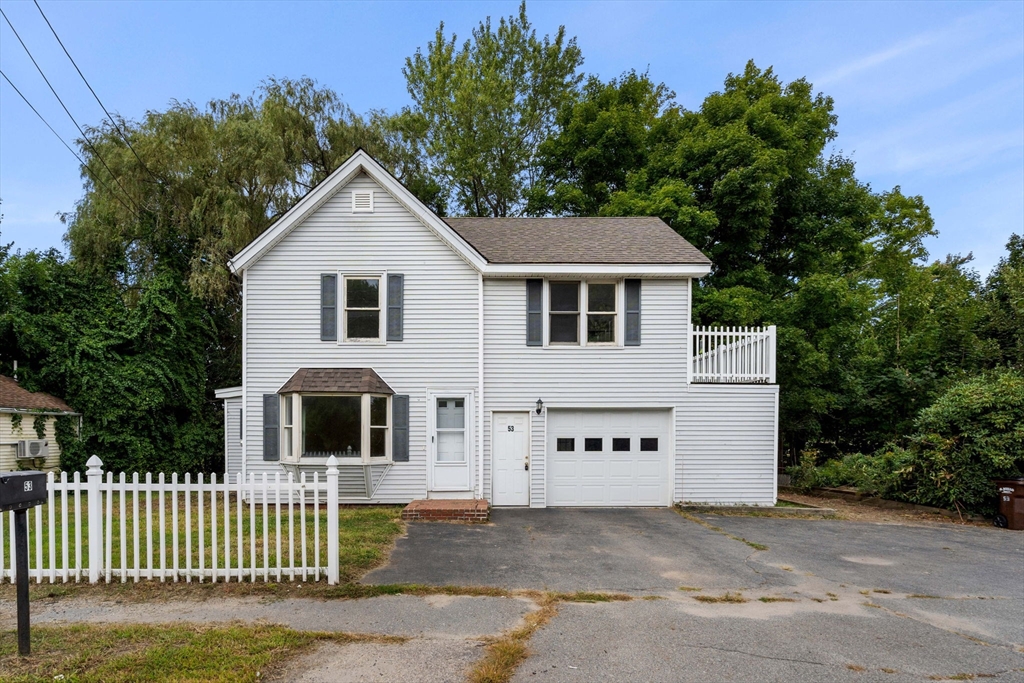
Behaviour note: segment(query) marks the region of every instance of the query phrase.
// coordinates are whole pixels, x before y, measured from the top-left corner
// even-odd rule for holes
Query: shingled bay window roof
[[[372,368],[301,368],[278,390],[278,394],[297,393],[339,393],[391,395],[395,393],[388,385]]]

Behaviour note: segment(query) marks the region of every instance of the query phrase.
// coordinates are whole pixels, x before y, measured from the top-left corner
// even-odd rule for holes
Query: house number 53
[[[510,432],[514,432],[515,430],[515,429],[514,425],[508,425],[507,427],[507,431]]]

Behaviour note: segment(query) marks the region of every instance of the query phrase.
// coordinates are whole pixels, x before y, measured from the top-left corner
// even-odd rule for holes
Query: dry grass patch
[[[865,668],[865,667],[859,665],[853,664],[847,664],[846,667],[850,670],[859,672],[867,670]]]
[[[526,615],[524,625],[491,642],[487,647],[487,654],[471,670],[468,677],[469,683],[504,683],[510,680],[518,667],[529,656],[528,641],[537,630],[549,622],[557,613],[558,599],[553,595],[546,595],[539,600],[539,609]]]
[[[763,603],[790,602],[790,603],[798,601],[796,599],[785,597],[768,596],[764,596],[757,599]]]
[[[693,599],[703,603],[724,603],[737,604],[749,602],[749,600],[739,593],[734,593],[728,592],[720,596],[711,596],[705,595],[693,596]]]
[[[85,683],[117,683],[142,680],[159,682],[188,681],[215,683],[232,681],[255,682],[266,676],[268,669],[275,670],[292,657],[306,651],[320,641],[402,643],[407,639],[395,637],[297,631],[277,625],[249,624],[179,625],[100,625],[38,626],[32,629],[32,656],[23,658],[16,655],[16,634],[12,631],[0,632],[0,679],[14,683],[69,680]]]
[[[907,595],[907,598],[916,599],[941,599],[941,597],[939,596],[927,594],[921,594],[916,593]]]

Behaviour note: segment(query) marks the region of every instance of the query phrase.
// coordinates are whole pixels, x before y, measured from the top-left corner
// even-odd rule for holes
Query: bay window
[[[307,459],[337,457],[341,464],[364,464],[372,461],[381,462],[390,460],[391,452],[390,428],[391,396],[368,394],[324,394],[292,393],[282,395],[283,407],[282,451],[285,460],[296,462]]]

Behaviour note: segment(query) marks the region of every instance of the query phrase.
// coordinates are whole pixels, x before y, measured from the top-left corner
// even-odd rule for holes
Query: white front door
[[[512,412],[495,412],[493,419],[493,489],[492,504],[496,506],[524,506],[529,504],[528,435],[528,413]]]
[[[431,406],[432,427],[431,442],[431,468],[430,487],[432,491],[462,492],[471,490],[471,452],[469,436],[469,423],[471,415],[470,401],[468,395],[451,395],[433,394],[428,396]]]

